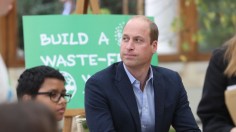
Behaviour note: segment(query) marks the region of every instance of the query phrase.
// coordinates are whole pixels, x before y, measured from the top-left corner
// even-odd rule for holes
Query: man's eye
[[[122,40],[126,42],[127,40],[128,42],[128,38],[127,37],[123,37]]]
[[[142,39],[137,38],[136,37],[135,42],[140,43],[142,42]]]

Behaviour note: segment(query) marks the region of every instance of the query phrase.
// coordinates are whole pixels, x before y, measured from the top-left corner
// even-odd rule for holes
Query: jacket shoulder
[[[115,73],[116,75],[116,70],[119,63],[118,61],[117,63],[115,63],[109,66],[108,67],[97,72],[89,78],[93,78],[94,79],[95,78],[101,80],[111,79],[114,78]]]
[[[158,74],[164,75],[165,76],[178,74],[176,71],[166,68],[159,66],[152,66],[152,68],[154,71],[155,72]]]
[[[181,80],[179,73],[173,70],[166,68],[158,66],[152,66],[154,77],[162,78],[162,79],[170,81],[177,81]]]

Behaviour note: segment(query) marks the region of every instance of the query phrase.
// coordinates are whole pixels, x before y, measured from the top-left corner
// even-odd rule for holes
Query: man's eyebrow
[[[144,38],[142,36],[138,35],[136,36],[133,37],[135,38]]]
[[[144,37],[139,35],[132,37],[136,39],[138,38],[139,39],[144,39]]]

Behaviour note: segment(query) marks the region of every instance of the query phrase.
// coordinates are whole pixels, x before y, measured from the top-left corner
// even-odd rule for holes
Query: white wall
[[[158,53],[161,54],[172,54],[177,52],[178,34],[172,30],[172,26],[171,26],[174,20],[178,15],[178,6],[179,8],[178,3],[179,0],[146,0],[145,3],[145,15],[154,17],[155,22],[157,25],[159,30],[158,49]]]

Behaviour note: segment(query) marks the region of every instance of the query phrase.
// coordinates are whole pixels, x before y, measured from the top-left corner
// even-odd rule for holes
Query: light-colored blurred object
[[[171,27],[173,22],[179,14],[179,10],[178,6],[179,4],[179,0],[145,0],[145,11],[144,11],[146,16],[153,16],[154,18],[155,23],[158,25],[159,30],[158,47],[158,54],[174,54],[178,52],[178,48],[177,44],[179,40],[178,35],[178,33],[173,31]]]
[[[0,0],[0,16],[6,15],[7,14],[10,9],[11,11],[12,5],[11,3],[14,1],[12,0]]]
[[[1,55],[0,56],[0,103],[7,102],[11,102],[13,99],[13,93],[11,89],[10,90],[9,79],[7,69]],[[0,17],[5,15],[11,10],[12,6],[12,4],[13,0],[0,0]]]
[[[72,125],[72,129],[71,132],[85,132],[83,125],[83,124],[86,120],[86,118],[84,116],[80,115],[74,117],[72,123],[73,121]]]
[[[68,15],[72,13],[75,8],[75,2],[74,4],[73,0],[63,0],[65,1],[62,0],[63,3],[64,1],[64,5],[62,15]]]
[[[84,132],[83,122],[87,120],[86,119],[84,116],[81,116],[79,115],[75,117],[75,119],[77,126],[77,132]]]
[[[9,83],[9,79],[7,69],[1,56],[0,54],[0,103],[7,102],[11,102],[13,99],[13,93],[10,87]]]
[[[64,115],[63,132],[77,132],[77,126],[76,119],[79,114],[80,116],[78,117],[81,117],[85,115],[84,109],[67,109]]]
[[[7,70],[4,63],[2,58],[0,54],[0,74],[1,72],[0,77],[0,92],[1,90],[0,95],[0,103],[5,102],[7,98],[7,94],[9,86],[8,85],[8,77]]]

